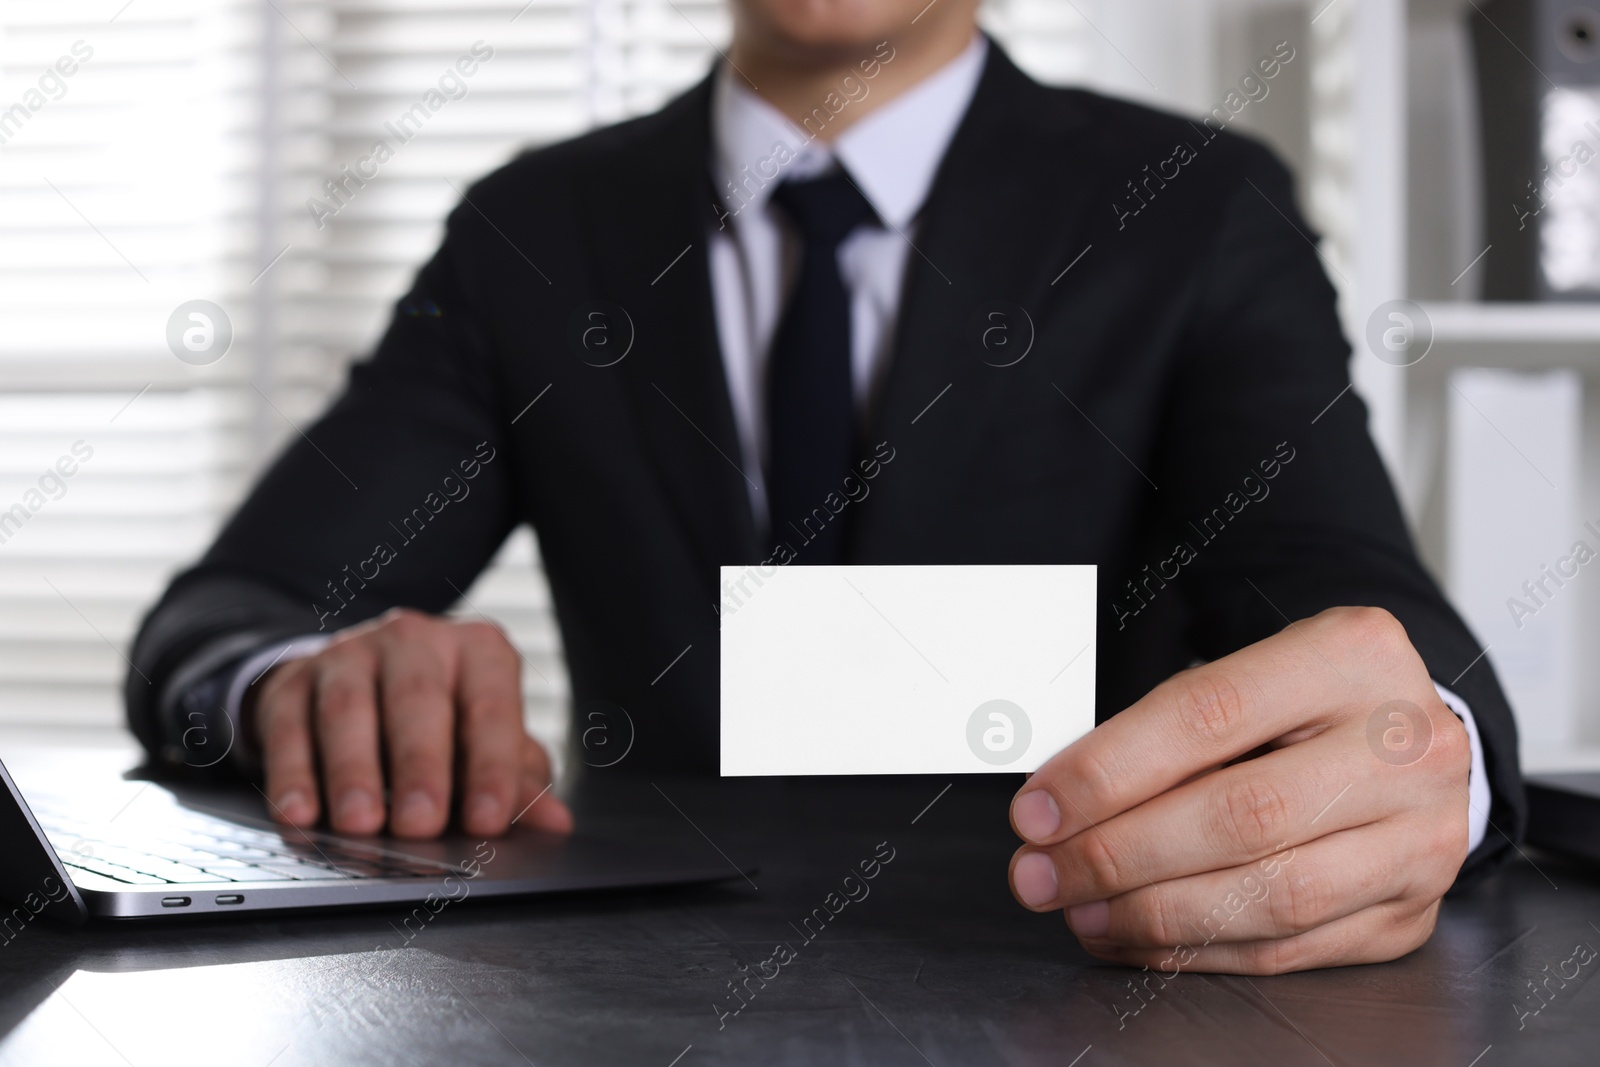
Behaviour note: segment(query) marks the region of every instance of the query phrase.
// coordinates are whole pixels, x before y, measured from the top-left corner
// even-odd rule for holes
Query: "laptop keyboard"
[[[462,873],[452,866],[416,860],[311,832],[295,842],[275,833],[185,811],[175,811],[158,826],[119,828],[86,822],[34,804],[35,814],[63,865],[130,885],[207,884],[298,881],[313,882],[435,878]]]

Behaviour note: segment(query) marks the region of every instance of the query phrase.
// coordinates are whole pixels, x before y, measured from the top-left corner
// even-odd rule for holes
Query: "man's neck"
[[[804,54],[736,36],[728,55],[736,76],[799,127],[820,108],[832,113],[832,119],[820,131],[818,139],[830,143],[849,127],[906,92],[956,58],[971,43],[977,27],[969,21],[929,28],[931,32],[905,34],[861,49],[859,55],[847,50],[833,50],[826,54]],[[833,100],[850,100],[849,108],[828,108],[831,93]]]

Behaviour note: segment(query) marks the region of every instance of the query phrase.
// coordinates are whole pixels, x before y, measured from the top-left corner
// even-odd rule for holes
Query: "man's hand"
[[[1391,960],[1424,944],[1434,928],[1440,901],[1467,855],[1470,744],[1464,727],[1442,702],[1399,622],[1379,608],[1337,608],[1322,613],[1223,659],[1177,675],[1045,763],[1012,801],[1012,826],[1027,843],[1013,858],[1009,879],[1019,902],[1036,911],[1060,909],[1085,949],[1100,959],[1177,974],[1178,969],[1255,974]]]
[[[401,609],[339,633],[320,653],[274,668],[255,688],[252,718],[265,763],[267,795],[276,820],[300,826],[314,824],[326,804],[333,829],[350,834],[374,834],[387,824],[392,834],[417,838],[435,837],[446,827],[455,797],[466,833],[487,836],[502,834],[525,807],[520,823],[563,834],[572,828],[571,812],[548,790],[551,764],[542,746],[526,734],[523,724],[519,655],[499,629],[486,622],[448,620]]]

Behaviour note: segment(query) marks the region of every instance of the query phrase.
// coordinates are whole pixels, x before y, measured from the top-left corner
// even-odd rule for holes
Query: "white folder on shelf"
[[[1579,509],[1582,389],[1580,376],[1572,370],[1531,373],[1465,368],[1451,373],[1449,394],[1448,581],[1455,602],[1482,643],[1511,700],[1524,748],[1537,751],[1571,745],[1577,738],[1575,635],[1579,587],[1600,581],[1600,522],[1587,528]],[[1580,563],[1590,552],[1597,555],[1592,563]]]

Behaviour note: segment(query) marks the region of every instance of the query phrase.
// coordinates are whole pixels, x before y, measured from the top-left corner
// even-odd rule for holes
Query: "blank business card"
[[[1094,726],[1096,568],[1092,565],[942,566],[737,566],[721,568],[721,771],[724,776],[960,773],[1033,770]]]

